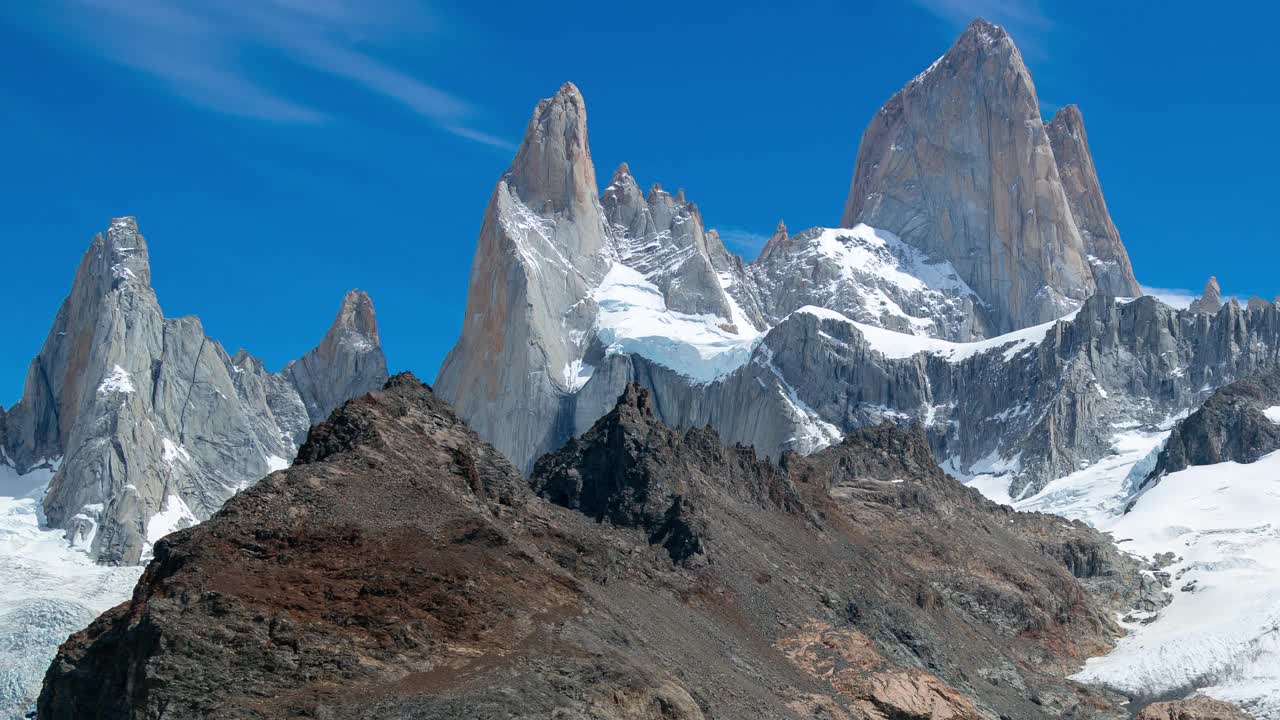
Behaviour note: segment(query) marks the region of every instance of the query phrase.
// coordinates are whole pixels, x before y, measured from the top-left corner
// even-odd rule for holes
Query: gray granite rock
[[[612,256],[588,145],[584,102],[576,86],[565,84],[554,97],[539,102],[512,165],[499,181],[487,207],[474,259],[461,338],[445,359],[436,380],[436,388],[480,434],[527,472],[536,456],[558,444],[569,433],[564,398],[573,387],[572,365],[584,355],[597,308],[589,293],[604,278]]]
[[[994,472],[1005,477],[1015,498],[1037,491],[1049,482],[1108,455],[1117,426],[1155,428],[1198,406],[1218,386],[1280,366],[1280,310],[1276,306],[1250,311],[1231,304],[1215,317],[1172,308],[1150,297],[1124,303],[1100,295],[1086,302],[1077,315],[1032,334],[1034,338],[992,343],[987,350],[884,352],[861,329],[833,313],[797,312],[769,330],[746,365],[714,383],[699,384],[640,356],[614,356],[579,393],[579,423],[599,412],[600,398],[634,380],[652,391],[657,417],[676,427],[714,426],[727,445],[747,444],[771,458],[790,450],[805,453],[826,446],[852,430],[886,421],[924,426],[938,460],[959,474]]]
[[[1063,317],[1097,289],[1085,246],[1070,207],[1031,78],[1014,43],[1002,28],[977,19],[936,63],[894,95],[874,117],[862,136],[854,177],[841,224],[849,228],[860,222],[890,232],[934,257],[949,261],[982,301],[976,308],[993,335]]]
[[[1142,294],[1126,250],[1108,211],[1091,153],[1082,115],[1078,107],[1072,103],[1060,109],[1045,127],[1049,137],[1062,184],[1066,193],[1070,210],[1083,240],[1087,259],[1092,269],[1098,292],[1116,297],[1135,297]]]
[[[149,249],[133,218],[114,218],[105,233],[95,237],[81,262],[70,291],[39,354],[32,360],[22,400],[6,414],[5,453],[19,473],[45,463],[58,467],[42,503],[48,525],[66,530],[69,541],[104,563],[137,563],[162,534],[212,515],[230,495],[272,471],[288,465],[311,423],[302,397],[327,403],[380,386],[386,375],[367,296],[350,296],[325,342],[301,361],[311,382],[299,388],[285,375],[267,372],[259,361],[243,351],[233,357],[206,335],[198,317],[165,318],[150,283]],[[343,344],[352,328],[361,330],[374,349],[353,360]]]
[[[344,298],[333,324],[319,345],[298,360],[287,364],[284,373],[300,395],[312,425],[322,421],[344,401],[383,386],[387,379],[386,361],[381,349],[377,323],[372,302],[367,293],[357,289],[349,291]]]
[[[1193,312],[1210,314],[1217,313],[1223,305],[1219,283],[1215,277],[1211,276],[1207,282],[1200,298],[1192,302],[1190,308]]]
[[[693,204],[656,186],[646,196],[624,163],[596,203],[582,98],[571,85],[539,105],[513,166],[498,184],[479,240],[462,336],[441,371],[436,388],[476,429],[527,473],[538,456],[590,428],[632,381],[652,391],[656,416],[677,428],[713,426],[727,443],[750,445],[766,456],[820,449],[856,428],[885,421],[924,425],[936,456],[958,474],[1004,474],[1017,498],[1111,453],[1117,423],[1154,429],[1195,408],[1215,387],[1277,363],[1280,317],[1276,304],[1220,307],[1216,282],[1192,311],[1179,311],[1140,295],[1127,255],[1108,213],[1078,109],[1066,108],[1045,128],[1030,75],[1005,31],[977,20],[936,64],[896,94],[866,129],[842,229],[815,229],[792,235],[782,222],[757,259],[746,263],[725,250]],[[621,265],[653,284],[668,310],[749,325],[759,333],[741,365],[696,379],[662,351],[625,350],[597,335],[597,291],[605,274]],[[657,331],[650,345],[684,342]],[[987,345],[961,347],[942,342],[985,340]]]

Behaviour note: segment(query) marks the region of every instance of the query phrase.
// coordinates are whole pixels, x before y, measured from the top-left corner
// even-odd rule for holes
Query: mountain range
[[[1080,108],[1067,104],[1045,123],[1031,76],[1007,32],[976,19],[943,56],[892,96],[864,129],[839,227],[778,228],[755,260],[733,255],[685,192],[643,187],[624,162],[601,189],[591,157],[585,97],[571,82],[537,104],[510,168],[498,179],[481,222],[460,338],[430,388],[406,373],[389,380],[370,297],[352,290],[319,346],[275,373],[243,350],[230,356],[191,318],[164,319],[151,287],[147,247],[132,218],[117,218],[89,247],[16,407],[0,413],[0,470],[35,489],[0,511],[20,539],[0,561],[36,578],[27,558],[61,531],[55,565],[109,589],[66,601],[67,582],[0,597],[0,643],[22,669],[0,679],[15,708],[39,696],[39,718],[132,717],[999,718],[1241,718],[1280,718],[1280,572],[1272,514],[1280,509],[1280,305],[1260,299],[1223,302],[1216,279],[1184,310],[1144,296],[1103,195]],[[62,645],[51,667],[52,645],[108,610]]]

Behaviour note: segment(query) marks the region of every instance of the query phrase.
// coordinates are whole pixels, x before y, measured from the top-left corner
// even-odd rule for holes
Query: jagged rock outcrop
[[[890,232],[933,257],[948,260],[983,302],[977,306],[993,335],[1049,321],[1067,314],[1098,288],[1046,133],[1032,80],[1013,41],[1001,27],[976,19],[944,56],[892,97],[873,119],[862,136],[854,176],[841,224],[846,228],[861,223]]]
[[[462,336],[443,362],[435,388],[495,447],[524,467],[570,433],[564,398],[575,385],[575,362],[584,357],[596,311],[590,292],[608,272],[613,251],[609,244],[588,144],[585,106],[579,90],[568,82],[551,98],[539,102],[512,165],[497,184],[485,214],[473,263]]]
[[[1190,310],[1199,313],[1212,314],[1219,311],[1223,305],[1220,287],[1216,277],[1211,276],[1206,284],[1201,297],[1191,303]]]
[[[135,563],[163,533],[211,515],[231,494],[270,471],[288,464],[311,423],[299,389],[243,351],[231,358],[217,342],[207,337],[197,317],[165,318],[150,283],[149,249],[133,217],[113,218],[109,228],[91,242],[42,349],[30,365],[22,400],[6,414],[6,455],[20,474],[42,464],[58,467],[43,502],[48,525],[66,529],[70,542],[104,563]],[[348,324],[341,316],[325,342],[304,360],[310,378],[330,383],[321,397],[326,403],[344,393],[362,393],[386,374],[373,329],[373,354],[357,362],[334,348]],[[365,300],[362,316],[372,322],[372,307]],[[311,386],[303,386],[308,398],[315,398]]]
[[[1224,462],[1251,463],[1265,455],[1280,449],[1280,370],[1270,370],[1231,383],[1217,390],[1195,411],[1175,425],[1143,487],[1148,487],[1156,483],[1165,475],[1197,465],[1210,465]]]
[[[814,228],[791,236],[781,224],[759,258],[747,266],[769,326],[777,324],[791,313],[805,306],[817,306],[835,310],[857,321],[903,333],[964,341],[979,339],[988,333],[982,317],[974,308],[982,301],[959,277],[955,269],[946,261],[931,260],[889,232],[862,225],[849,229]]]
[[[311,424],[320,422],[345,401],[382,386],[387,380],[386,360],[381,350],[377,323],[372,302],[367,293],[352,289],[345,296],[333,324],[319,345],[299,359],[288,364],[283,372],[296,389],[307,409]]]
[[[669,310],[692,315],[710,314],[724,319],[727,324],[743,323],[749,326],[741,330],[765,328],[754,296],[743,278],[743,264],[724,248],[717,235],[706,232],[697,206],[685,198],[682,190],[675,197],[655,184],[646,199],[624,162],[618,169],[600,198],[619,262],[636,271],[659,289]],[[737,309],[728,292],[734,288],[747,290],[741,299],[744,310]]]
[[[1072,216],[1083,240],[1086,257],[1092,268],[1098,293],[1117,297],[1135,297],[1142,294],[1126,250],[1110,217],[1093,161],[1081,112],[1076,105],[1070,104],[1059,109],[1045,127]]]
[[[790,454],[780,466],[758,462],[749,448],[725,449],[711,430],[674,431],[656,423],[649,394],[635,388],[585,436],[539,465],[531,484],[559,501],[608,510],[584,514],[539,499],[502,455],[476,437],[446,404],[411,377],[401,374],[380,391],[345,405],[312,432],[296,463],[235,496],[210,521],[164,538],[132,598],[65,643],[49,671],[39,705],[40,720],[193,716],[216,718],[317,717],[371,718],[498,717],[630,718],[1051,718],[1123,718],[1122,698],[1068,682],[1058,674],[1108,645],[1118,631],[1111,617],[1141,573],[1107,538],[1079,523],[1001,508],[939,472],[922,437],[887,426],[863,431],[808,459]],[[1088,548],[1101,559],[1092,570],[1116,580],[1119,590],[1102,592],[1074,576],[1061,559],[1062,544]],[[654,511],[665,503],[698,540],[696,552],[675,563],[669,535],[653,535]]]
[[[1068,320],[979,343],[957,344],[906,336],[855,324],[834,312],[812,307],[795,313],[766,333],[744,366],[713,383],[695,384],[674,371],[635,355],[616,356],[598,370],[583,391],[599,391],[593,384],[620,388],[635,381],[654,391],[656,414],[675,427],[714,426],[727,443],[744,443],[773,458],[790,449],[807,453],[836,441],[848,431],[886,421],[924,426],[938,459],[963,473],[993,473],[1007,478],[1013,498],[1032,494],[1051,481],[1109,454],[1117,427],[1155,427],[1200,404],[1216,387],[1280,366],[1280,308],[1274,305],[1251,311],[1234,304],[1211,316],[1169,307],[1149,296],[1125,303],[1097,295]]]
[[[583,393],[583,386],[607,356],[651,337],[642,331],[636,337],[632,314],[638,310],[691,326],[729,348],[744,348],[765,324],[756,291],[741,259],[727,251],[714,230],[705,230],[700,211],[679,192],[674,196],[655,184],[646,197],[624,162],[599,200],[587,137],[585,105],[576,87],[566,83],[554,97],[540,102],[511,167],[499,182],[487,210],[473,264],[467,311],[461,337],[442,365],[435,386],[479,432],[528,473],[536,458],[586,429],[611,406],[619,388],[612,385]],[[696,357],[701,349],[678,339],[667,346],[676,357]],[[610,316],[605,328],[597,321],[602,314]]]

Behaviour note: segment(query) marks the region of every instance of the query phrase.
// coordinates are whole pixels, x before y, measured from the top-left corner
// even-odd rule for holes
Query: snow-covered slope
[[[1077,679],[1104,684],[1141,697],[1200,690],[1206,694],[1242,705],[1259,718],[1280,718],[1280,453],[1271,453],[1255,463],[1243,465],[1232,462],[1193,467],[1169,475],[1141,497],[1130,512],[1096,523],[1112,533],[1125,549],[1152,558],[1169,552],[1163,570],[1169,577],[1174,600],[1154,620],[1144,618],[1130,625],[1131,632],[1110,655],[1090,660]]]
[[[1083,682],[1101,684],[1142,700],[1186,696],[1196,691],[1241,705],[1263,720],[1280,718],[1280,451],[1249,465],[1232,462],[1193,467],[1165,476],[1160,483],[1144,491],[1139,488],[1154,466],[1174,419],[1159,426],[1116,426],[1111,453],[1085,468],[1054,481],[1034,496],[1013,502],[1008,495],[1007,482],[996,472],[967,477],[967,483],[995,500],[1025,511],[1049,512],[1084,521],[1111,534],[1123,549],[1152,561],[1156,577],[1165,583],[1172,601],[1159,611],[1129,613],[1120,621],[1130,632],[1110,654],[1091,659],[1075,678]]]
[[[45,529],[41,525],[40,501],[52,475],[53,468],[41,468],[20,476],[8,465],[0,463],[0,718],[19,718],[32,709],[46,670],[59,645],[103,611],[127,599],[143,569],[139,567],[114,567],[95,564],[82,547],[70,547],[62,530]]]
[[[739,367],[748,360],[754,343],[760,334],[743,316],[733,299],[729,318],[707,313],[697,315],[679,312],[668,307],[660,289],[637,270],[617,261],[593,293],[593,298],[599,307],[594,333],[608,354],[635,353],[677,371],[698,382],[710,381]],[[581,387],[590,376],[590,366],[566,367],[566,376],[580,380],[575,389]]]

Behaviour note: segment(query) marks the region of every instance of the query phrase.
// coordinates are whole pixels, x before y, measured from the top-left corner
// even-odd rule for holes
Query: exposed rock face
[[[886,421],[924,426],[937,456],[962,473],[998,470],[1008,478],[1013,498],[1036,492],[1047,483],[1109,454],[1116,424],[1155,427],[1202,403],[1214,388],[1280,365],[1280,310],[1274,305],[1253,312],[1232,304],[1214,316],[1171,308],[1150,297],[1122,303],[1100,295],[1085,303],[1075,317],[1036,330],[979,344],[901,343],[901,336],[875,333],[832,312],[817,309],[796,312],[765,334],[746,365],[714,383],[697,384],[640,356],[613,357],[598,370],[582,392],[603,392],[593,385],[621,387],[634,380],[655,392],[655,412],[663,421],[677,427],[714,426],[727,443],[749,445],[775,459],[788,449],[807,453],[832,443],[851,430]]]
[[[635,388],[583,438],[541,463],[532,484],[587,515],[540,500],[498,452],[478,439],[444,403],[410,377],[396,376],[385,390],[347,404],[314,430],[293,468],[275,473],[229,501],[210,521],[162,539],[134,597],[67,641],[49,671],[38,709],[41,720],[172,716],[221,718],[314,717],[366,718],[509,717],[513,707],[527,717],[696,719],[705,718],[1123,718],[1119,698],[1067,682],[1057,674],[1107,645],[1118,631],[1111,619],[1140,573],[1107,539],[1079,523],[1002,509],[939,472],[921,438],[887,426],[855,433],[842,444],[807,458],[789,455],[781,466],[759,463],[750,449],[725,449],[709,430],[677,432],[656,424],[649,394]],[[670,535],[655,536],[652,526],[663,503],[685,522],[698,549],[674,563]],[[1062,561],[1066,545],[1098,557],[1095,578],[1077,579]],[[1089,581],[1107,576],[1119,591],[1100,591]]]
[[[996,334],[1060,318],[1097,290],[1098,285],[1060,177],[1051,142],[1043,124],[1034,85],[1018,50],[1003,28],[976,19],[942,58],[903,88],[877,113],[862,136],[854,178],[841,225],[849,227],[862,223],[895,233],[905,242],[951,264],[982,300],[986,326]]]
[[[1251,720],[1253,717],[1231,705],[1202,695],[1187,700],[1153,703],[1142,710],[1137,716],[1137,720]]]
[[[1076,105],[1070,104],[1060,109],[1045,128],[1050,140],[1061,181],[1067,197],[1071,213],[1083,240],[1087,260],[1091,265],[1098,292],[1117,297],[1136,297],[1142,294],[1136,279],[1126,250],[1110,217],[1092,158],[1081,112]]]
[[[608,271],[611,254],[587,140],[585,105],[577,87],[566,83],[555,96],[538,104],[513,163],[496,187],[487,208],[473,264],[462,336],[445,360],[435,383],[439,392],[503,453],[525,467],[569,433],[563,400],[573,384],[573,363],[584,355],[596,308],[588,293]]]
[[[310,425],[300,392],[286,377],[266,372],[259,361],[242,351],[233,358],[205,334],[197,317],[165,319],[150,283],[148,247],[133,218],[117,218],[89,247],[41,352],[31,363],[22,400],[7,414],[5,438],[6,454],[20,473],[45,463],[58,466],[43,503],[49,525],[66,529],[71,542],[105,563],[136,563],[162,533],[211,515],[233,492],[290,460]],[[312,379],[326,378],[325,403],[344,392],[362,393],[385,374],[380,353],[353,364],[349,356],[332,348],[340,342],[334,333],[304,361]],[[372,322],[372,308],[365,299],[364,316]],[[340,316],[334,331],[347,326]],[[352,370],[365,375],[347,377]]]
[[[1226,385],[1211,395],[1200,408],[1175,425],[1144,486],[1156,483],[1162,476],[1196,465],[1210,465],[1224,462],[1251,463],[1265,455],[1280,449],[1280,412],[1274,410],[1280,406],[1280,370],[1271,370]]]
[[[381,350],[377,323],[372,302],[366,292],[352,289],[344,298],[335,321],[319,346],[285,367],[284,373],[296,389],[307,409],[311,424],[320,422],[345,401],[382,386],[387,380],[386,360]]]
[[[1221,308],[1223,304],[1221,297],[1220,287],[1216,278],[1211,276],[1206,284],[1201,297],[1192,303],[1190,307],[1191,311],[1199,313],[1212,314],[1218,312]]]

